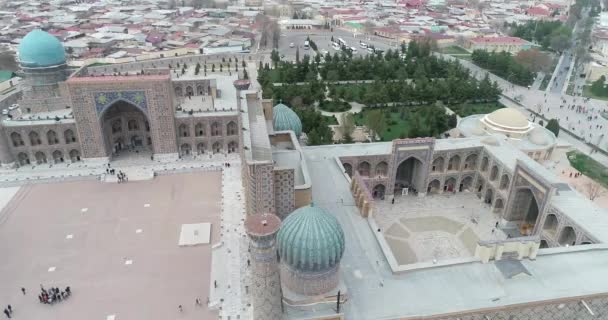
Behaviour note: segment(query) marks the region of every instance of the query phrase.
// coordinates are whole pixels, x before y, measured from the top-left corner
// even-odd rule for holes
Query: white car
[[[367,49],[367,44],[362,42],[360,43],[360,47],[365,49],[366,47]]]
[[[2,115],[8,115],[9,114],[9,110],[7,109],[3,109],[2,111]]]
[[[373,53],[374,53],[374,48],[370,47],[368,47],[367,50],[368,52]]]
[[[321,49],[321,54],[325,55],[329,52],[327,50],[323,49],[322,51]]]
[[[294,43],[290,43],[289,46],[291,48],[295,47],[295,44]]]
[[[350,48],[352,53],[355,54],[357,54],[357,49],[354,47],[352,47]]]
[[[19,104],[13,104],[7,109],[10,110],[14,110],[19,108]]]

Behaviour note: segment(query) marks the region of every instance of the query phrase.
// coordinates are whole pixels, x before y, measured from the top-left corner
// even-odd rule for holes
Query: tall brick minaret
[[[282,304],[281,288],[279,272],[279,265],[275,243],[277,233],[281,225],[281,221],[276,215],[264,213],[249,215],[246,220],[245,225],[246,231],[250,238],[252,277],[253,310],[254,320],[278,320],[282,319]]]

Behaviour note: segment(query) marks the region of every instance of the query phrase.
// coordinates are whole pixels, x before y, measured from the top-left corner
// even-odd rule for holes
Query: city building
[[[514,37],[508,37],[476,37],[472,38],[465,44],[465,48],[471,51],[477,50],[496,51],[498,52],[503,51],[515,54],[523,50],[527,50],[532,48],[533,44],[520,38]]]

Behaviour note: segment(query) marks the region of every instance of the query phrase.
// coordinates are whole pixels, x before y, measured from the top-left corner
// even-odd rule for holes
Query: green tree
[[[386,120],[381,109],[376,109],[371,111],[367,114],[366,121],[366,125],[370,130],[372,134],[372,140],[376,140],[376,135],[381,136],[386,127]]]
[[[556,119],[550,119],[547,124],[546,127],[546,129],[550,131],[557,137],[559,134],[560,130],[559,121]]]

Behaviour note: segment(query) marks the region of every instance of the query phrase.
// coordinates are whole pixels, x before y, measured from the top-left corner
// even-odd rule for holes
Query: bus
[[[342,38],[338,38],[338,44],[341,46],[345,46],[347,45],[346,40],[345,42]]]
[[[304,43],[304,49],[307,50],[310,48],[309,42],[307,39]]]

